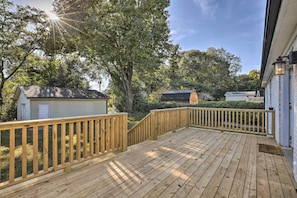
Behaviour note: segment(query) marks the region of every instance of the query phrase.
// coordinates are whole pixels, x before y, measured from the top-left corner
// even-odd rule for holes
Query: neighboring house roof
[[[255,96],[256,94],[256,92],[254,91],[236,91],[234,92],[227,92],[226,91],[225,96],[229,96],[227,97],[232,96]]]
[[[89,90],[70,88],[50,87],[42,86],[38,86],[32,85],[34,86],[19,86],[16,93],[15,98],[16,99],[17,99],[21,91],[24,93],[27,98],[49,98],[68,99],[108,99],[108,96],[102,93],[95,90]]]

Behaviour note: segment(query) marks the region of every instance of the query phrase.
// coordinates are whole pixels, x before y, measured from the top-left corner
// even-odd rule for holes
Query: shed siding
[[[17,102],[17,120],[29,120],[31,119],[30,108],[30,102],[24,94],[23,92],[20,92],[20,95]],[[25,112],[23,115],[23,104],[25,108]],[[24,117],[21,116],[24,115]]]
[[[179,102],[193,104],[198,104],[199,101],[197,92],[193,90],[177,90],[173,91],[169,91],[162,93],[161,97],[161,101],[166,102],[168,101],[173,102]]]
[[[190,98],[189,103],[193,105],[198,104],[199,101],[197,92],[192,92],[190,96]]]
[[[107,107],[107,101],[105,100],[97,100],[99,99],[93,100],[92,99],[86,100],[81,100],[77,99],[67,100],[61,99],[57,100],[49,99],[31,99],[31,118],[34,119],[38,119],[38,105],[41,104],[49,104],[50,118],[68,117],[79,116],[93,115],[102,114],[106,114],[107,112],[106,105]]]

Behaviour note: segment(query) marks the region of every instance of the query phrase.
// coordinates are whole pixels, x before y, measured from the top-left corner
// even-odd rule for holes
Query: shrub
[[[226,108],[243,109],[264,109],[264,103],[256,103],[241,101],[211,101],[207,102],[202,102],[194,106],[196,107],[200,107],[217,108]]]

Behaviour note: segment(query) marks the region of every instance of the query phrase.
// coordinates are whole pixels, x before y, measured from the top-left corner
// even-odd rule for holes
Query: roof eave
[[[279,13],[280,7],[282,0],[267,0],[266,11],[265,20],[264,35],[263,39],[262,58],[260,78],[262,82],[264,74],[265,71],[269,53],[274,34],[275,29]]]

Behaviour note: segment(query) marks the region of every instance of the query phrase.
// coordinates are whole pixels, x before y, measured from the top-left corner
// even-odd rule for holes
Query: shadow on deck
[[[74,166],[70,172],[59,172],[54,175],[36,178],[20,184],[0,190],[0,197],[136,197],[232,197],[297,197],[292,169],[286,157],[265,153],[258,151],[258,144],[271,144],[276,145],[274,139],[268,137],[191,128],[188,128],[159,137],[157,141],[148,141],[129,147],[127,152],[106,155]]]

